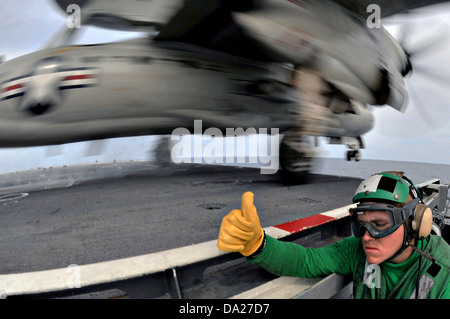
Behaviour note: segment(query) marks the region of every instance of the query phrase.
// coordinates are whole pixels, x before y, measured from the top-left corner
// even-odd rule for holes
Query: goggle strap
[[[403,206],[403,207],[401,210],[401,220],[397,221],[396,218],[398,217],[394,215],[393,217],[395,218],[394,222],[397,223],[401,222],[402,224],[408,217],[412,216],[417,205],[418,204],[420,203],[420,199],[419,198],[415,198],[414,200],[410,202]]]

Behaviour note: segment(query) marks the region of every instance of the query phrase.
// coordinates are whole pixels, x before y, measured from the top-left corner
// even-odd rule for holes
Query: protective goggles
[[[408,217],[412,215],[412,213],[419,202],[418,198],[403,206],[405,207],[400,208],[390,204],[376,203],[366,203],[358,204],[357,207],[350,209],[350,213],[352,222],[352,228],[353,232],[356,237],[362,237],[366,230],[369,231],[370,235],[375,238],[381,238],[391,234],[399,228],[401,224],[405,222]],[[382,214],[377,214],[376,217],[367,221],[360,220],[358,217],[367,212],[382,212]]]

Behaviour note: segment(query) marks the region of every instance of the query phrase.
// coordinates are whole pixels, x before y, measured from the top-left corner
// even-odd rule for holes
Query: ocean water
[[[344,159],[332,158],[317,158],[312,169],[312,173],[351,177],[355,177],[364,179],[373,174],[383,171],[403,171],[407,177],[411,179],[416,185],[433,179],[440,179],[440,184],[450,183],[450,165],[414,162],[392,161],[363,159],[360,161],[348,161]]]

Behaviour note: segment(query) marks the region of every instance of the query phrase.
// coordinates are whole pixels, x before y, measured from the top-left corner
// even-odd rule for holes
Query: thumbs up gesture
[[[254,195],[252,192],[247,192],[242,195],[241,210],[233,210],[223,218],[219,233],[217,247],[221,250],[229,252],[239,252],[245,256],[249,256],[258,250],[264,239],[264,232],[260,224],[260,223],[256,208],[253,203]]]

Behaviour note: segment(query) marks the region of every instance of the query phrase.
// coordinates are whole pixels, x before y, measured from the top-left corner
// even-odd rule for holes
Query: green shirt
[[[408,260],[403,263],[397,264],[385,262],[380,265],[367,265],[366,257],[360,239],[352,236],[339,241],[331,245],[319,248],[307,248],[294,243],[279,241],[266,235],[266,246],[259,256],[253,259],[248,258],[249,262],[258,264],[269,271],[280,276],[293,276],[311,278],[324,277],[333,273],[353,276],[353,295],[355,299],[366,298],[370,299],[387,298],[414,298],[418,274],[419,253],[414,252]],[[450,246],[440,236],[428,236],[424,251],[435,258],[435,264],[422,257],[420,280],[419,297],[436,299],[441,298],[450,299],[450,287],[449,282]]]
[[[387,286],[387,290],[388,292],[392,291],[395,286],[399,283],[401,279],[410,268],[417,262],[420,257],[419,253],[414,251],[410,258],[405,261],[401,263],[384,262],[381,266],[381,272],[385,278]],[[423,247],[427,246],[428,241],[429,240],[425,239]],[[422,250],[422,243],[419,243],[418,248]]]

